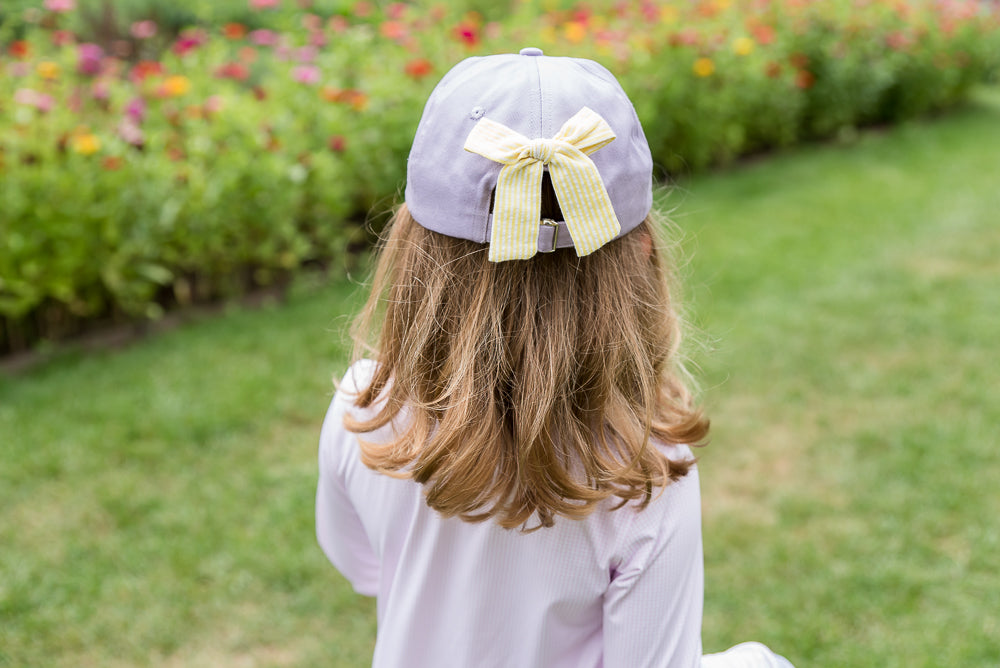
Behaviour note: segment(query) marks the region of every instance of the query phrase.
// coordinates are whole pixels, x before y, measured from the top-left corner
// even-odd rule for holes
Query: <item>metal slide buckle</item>
[[[553,219],[542,219],[540,222],[540,226],[545,226],[554,227],[551,246],[548,250],[539,249],[539,252],[548,253],[554,252],[557,248],[558,235],[559,231],[559,226]]]

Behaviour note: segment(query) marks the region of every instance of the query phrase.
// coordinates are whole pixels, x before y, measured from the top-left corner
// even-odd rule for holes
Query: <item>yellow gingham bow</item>
[[[489,260],[494,262],[530,258],[536,254],[541,205],[541,187],[544,165],[548,166],[554,190],[578,256],[588,255],[618,235],[621,227],[596,166],[588,156],[617,138],[603,117],[585,106],[566,122],[552,139],[529,139],[502,124],[483,117],[470,133],[464,146],[466,150],[503,164],[496,186],[489,254]]]

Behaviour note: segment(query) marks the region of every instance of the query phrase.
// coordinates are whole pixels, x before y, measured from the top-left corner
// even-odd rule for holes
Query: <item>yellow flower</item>
[[[90,132],[73,135],[70,140],[70,146],[74,152],[84,155],[91,155],[95,153],[100,149],[101,143],[98,137]]]
[[[583,41],[586,36],[586,26],[582,23],[578,21],[572,21],[565,24],[564,29],[564,36],[570,43],[577,44]]]
[[[745,37],[740,37],[733,41],[733,49],[736,54],[740,56],[745,56],[750,54],[755,48],[755,43],[751,38]]]
[[[41,61],[36,67],[37,72],[43,79],[53,80],[59,77],[60,72],[60,68],[57,63],[50,61]]]
[[[190,81],[187,77],[180,75],[173,75],[165,79],[162,85],[162,89],[165,95],[171,97],[178,97],[186,94],[190,89]]]
[[[696,60],[693,65],[693,70],[696,75],[700,77],[707,77],[713,74],[715,70],[715,64],[710,58],[702,57]]]
[[[668,5],[661,7],[660,14],[661,21],[665,24],[672,24],[676,22],[678,18],[678,11],[675,7]]]

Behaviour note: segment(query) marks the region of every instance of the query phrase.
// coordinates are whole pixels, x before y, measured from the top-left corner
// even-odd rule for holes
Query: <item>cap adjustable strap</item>
[[[591,109],[584,107],[564,124],[553,138],[531,140],[503,125],[484,117],[474,126],[465,143],[464,149],[502,164],[496,187],[489,254],[489,260],[495,262],[533,257],[539,249],[539,228],[542,174],[547,165],[566,225],[578,255],[588,255],[618,235],[621,228],[598,170],[589,155],[615,139],[615,134],[605,120]]]

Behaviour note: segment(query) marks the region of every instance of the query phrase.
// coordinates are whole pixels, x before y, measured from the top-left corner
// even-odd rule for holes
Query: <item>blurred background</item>
[[[614,72],[635,104],[653,153],[661,209],[670,212],[683,264],[690,356],[715,433],[702,454],[706,553],[706,652],[754,638],[804,666],[1000,666],[1000,493],[995,481],[1000,395],[992,375],[1000,332],[1000,187],[1000,3],[981,0],[446,1],[434,3],[316,0],[0,0],[0,666],[160,665],[213,666],[369,665],[375,630],[373,601],[357,597],[324,559],[311,535],[316,440],[335,377],[348,362],[346,326],[362,300],[372,241],[401,194],[410,142],[426,97],[439,78],[462,58],[538,46],[548,54],[593,58]]]

